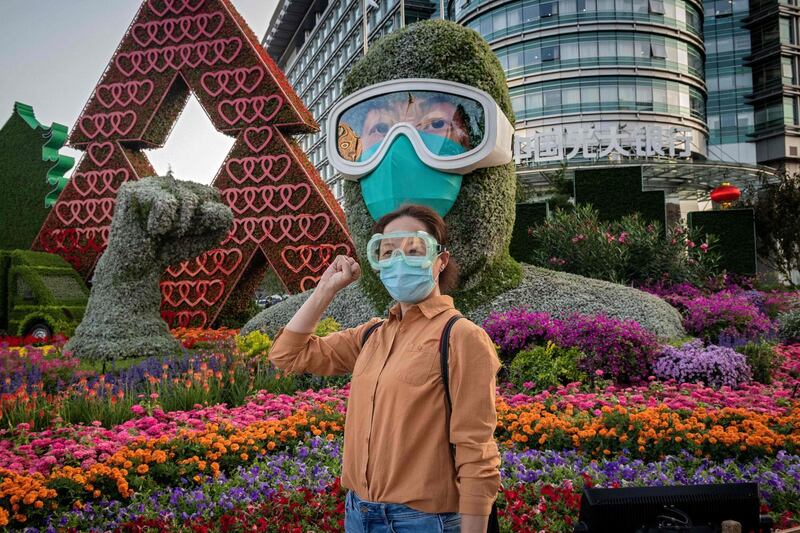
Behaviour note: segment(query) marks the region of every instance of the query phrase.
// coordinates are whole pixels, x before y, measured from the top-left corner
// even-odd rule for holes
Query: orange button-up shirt
[[[464,318],[456,322],[450,335],[449,378],[452,407],[449,436],[446,427],[446,402],[439,361],[439,338],[448,319],[457,314],[450,295],[430,297],[413,306],[402,317],[399,303],[390,308],[388,319],[372,333],[365,345],[361,346],[364,330],[382,319],[374,317],[364,324],[321,337],[280,328],[268,357],[279,368],[292,373],[309,372],[320,375],[352,374],[345,425],[341,484],[367,501],[403,504],[426,513],[456,512],[488,516],[500,486],[500,455],[493,435],[497,421],[495,402],[496,374],[501,365],[491,339],[481,327]],[[448,444],[455,444],[455,465]]]

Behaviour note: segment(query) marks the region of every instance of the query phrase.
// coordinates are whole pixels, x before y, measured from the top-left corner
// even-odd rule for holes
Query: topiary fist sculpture
[[[110,231],[108,246],[98,261],[92,280],[91,292],[85,316],[65,348],[81,359],[106,360],[167,354],[180,348],[160,315],[161,292],[158,282],[167,266],[193,257],[219,244],[232,227],[233,215],[229,207],[222,203],[219,193],[215,188],[195,183],[177,180],[169,176],[151,177],[126,183],[120,188]]]

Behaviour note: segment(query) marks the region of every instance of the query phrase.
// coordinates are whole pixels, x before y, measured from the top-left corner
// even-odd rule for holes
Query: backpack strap
[[[383,324],[384,320],[375,323],[368,327],[364,332],[362,336],[362,340],[361,345],[362,349],[373,332],[379,327]]]
[[[449,367],[448,362],[450,333],[456,321],[464,317],[461,315],[456,315],[449,319],[443,331],[440,341],[440,362],[442,379],[445,390],[445,397],[447,409],[446,418],[446,424],[448,439],[449,439],[450,416],[452,408],[449,386]],[[497,505],[497,501],[495,500],[491,509],[487,525],[487,533],[500,533]],[[450,442],[450,450],[453,461],[455,465],[455,446]]]
[[[444,328],[441,336],[439,345],[440,359],[440,364],[442,379],[445,391],[447,431],[447,435],[449,436],[450,415],[452,410],[452,406],[449,387],[449,366],[448,362],[449,350],[449,339],[452,328],[459,319],[464,318],[462,315],[456,315],[449,319]],[[450,442],[450,453],[455,463],[455,446]]]

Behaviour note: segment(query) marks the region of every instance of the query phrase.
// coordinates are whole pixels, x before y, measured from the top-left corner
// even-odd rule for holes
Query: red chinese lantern
[[[720,204],[724,208],[730,207],[731,203],[739,199],[741,195],[740,189],[726,182],[712,190],[710,194],[710,197],[713,202]]]

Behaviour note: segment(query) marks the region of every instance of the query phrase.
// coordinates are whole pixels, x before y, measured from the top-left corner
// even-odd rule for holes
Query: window
[[[543,92],[543,102],[545,108],[556,107],[560,107],[561,103],[561,91],[558,89],[551,89]]]
[[[634,47],[632,41],[624,40],[618,40],[617,43],[617,56],[620,58],[630,58],[634,56]]]
[[[598,46],[598,54],[600,58],[615,58],[617,54],[616,51],[616,44],[614,40],[603,40],[599,41]]]
[[[515,114],[520,114],[524,111],[525,107],[525,97],[522,95],[518,96],[511,97],[512,109]]]
[[[600,100],[599,88],[596,86],[587,86],[585,87],[581,87],[581,102],[585,109],[590,110],[594,109]]]
[[[733,40],[731,36],[721,37],[717,40],[717,52],[720,53],[730,52],[733,51]]]
[[[731,15],[733,11],[733,5],[732,0],[717,0],[714,4],[714,10],[715,16],[719,17],[729,15]]]
[[[577,87],[572,88],[567,88],[563,90],[562,95],[562,104],[565,109],[568,105],[574,108],[569,110],[577,110],[581,102],[581,90]]]
[[[782,57],[781,60],[782,65],[783,81],[784,84],[794,84],[794,73],[793,62],[792,58],[786,57]]]
[[[732,112],[727,113],[722,113],[720,116],[720,124],[721,128],[732,128],[736,126],[736,114]]]
[[[664,44],[654,42],[650,44],[651,52],[651,57],[657,58],[661,58],[663,59],[667,57],[666,48]]]
[[[521,9],[519,5],[515,5],[507,11],[507,23],[509,28],[519,25],[521,22]]]
[[[567,15],[576,13],[577,7],[576,0],[560,0],[559,7],[559,15]]]
[[[523,5],[523,20],[525,23],[535,21],[539,19],[539,5],[529,0]]]
[[[580,55],[581,59],[596,59],[598,54],[598,49],[597,42],[593,40],[588,41],[580,42]]]
[[[565,43],[561,44],[559,52],[561,61],[577,61],[579,58],[579,45],[575,42],[570,43]]]
[[[531,45],[526,45],[524,53],[526,65],[539,65],[541,62],[541,50],[539,47]]]
[[[644,14],[648,13],[648,0],[633,0],[633,12],[635,13]]]
[[[618,101],[617,88],[616,86],[600,86],[600,101],[603,103],[615,103]]]
[[[541,113],[543,98],[541,92],[533,92],[526,95],[525,100],[525,106],[528,112],[534,114]]]
[[[549,2],[551,3],[546,3],[540,4],[539,13],[540,17],[544,18],[553,16],[559,14],[558,7],[558,3],[554,2]]]
[[[794,26],[788,18],[782,17],[780,19],[780,39],[782,43],[795,44]]]
[[[542,61],[553,61],[559,59],[559,48],[556,44],[556,46],[546,46],[541,49]]]
[[[665,12],[664,8],[664,4],[662,0],[649,0],[649,14],[659,14],[663,15]]]

